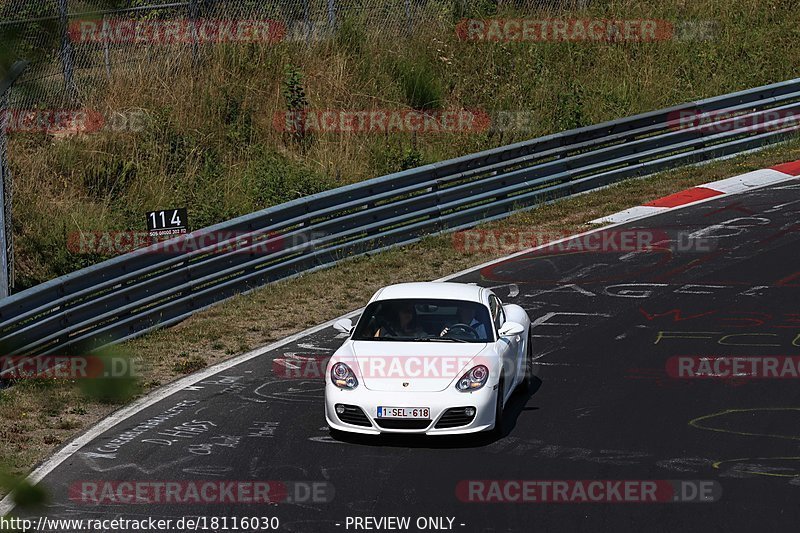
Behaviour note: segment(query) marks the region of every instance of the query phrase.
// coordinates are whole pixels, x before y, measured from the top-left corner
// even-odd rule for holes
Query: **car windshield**
[[[483,343],[493,341],[494,335],[486,306],[476,302],[436,299],[394,299],[373,302],[367,307],[359,320],[353,335],[353,340],[378,340],[430,342],[466,342]]]

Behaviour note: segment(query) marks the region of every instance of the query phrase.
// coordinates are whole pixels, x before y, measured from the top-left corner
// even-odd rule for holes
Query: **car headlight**
[[[489,371],[487,367],[482,365],[478,365],[470,370],[461,377],[456,384],[456,388],[460,391],[465,392],[473,391],[481,389],[487,383],[489,375]]]
[[[358,386],[358,382],[352,370],[345,364],[340,362],[333,365],[331,369],[331,380],[333,384],[342,389],[351,390]]]

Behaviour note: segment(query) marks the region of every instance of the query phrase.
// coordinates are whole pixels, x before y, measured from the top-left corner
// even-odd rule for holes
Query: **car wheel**
[[[504,386],[504,380],[501,376],[498,386],[497,393],[497,397],[495,409],[495,420],[494,427],[491,431],[492,435],[499,438],[503,436],[503,408]]]

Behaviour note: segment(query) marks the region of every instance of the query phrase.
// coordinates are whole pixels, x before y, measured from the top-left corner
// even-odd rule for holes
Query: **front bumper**
[[[328,425],[337,430],[356,433],[377,435],[385,433],[398,434],[416,434],[445,435],[473,433],[491,429],[494,425],[496,386],[488,384],[478,391],[463,393],[454,388],[437,392],[394,392],[372,391],[360,386],[354,390],[342,390],[328,382],[325,389],[325,414]],[[391,428],[381,427],[376,420],[378,406],[405,407],[426,407],[430,409],[430,421],[426,427],[415,429]],[[477,412],[470,423],[462,426],[446,428],[435,428],[442,416],[449,408],[473,407]],[[343,422],[337,414],[335,408],[337,404],[356,406],[363,410],[370,425],[366,427]]]

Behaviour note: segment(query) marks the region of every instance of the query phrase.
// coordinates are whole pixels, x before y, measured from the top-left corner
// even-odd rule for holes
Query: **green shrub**
[[[249,185],[257,204],[261,207],[268,207],[323,191],[335,186],[334,181],[291,162],[287,158],[264,150],[257,159],[251,163],[244,172],[245,180]]]
[[[418,58],[414,60],[402,59],[395,62],[395,77],[400,86],[408,105],[415,109],[423,110],[434,109],[440,109],[443,105],[443,92],[440,75],[429,62]]]

